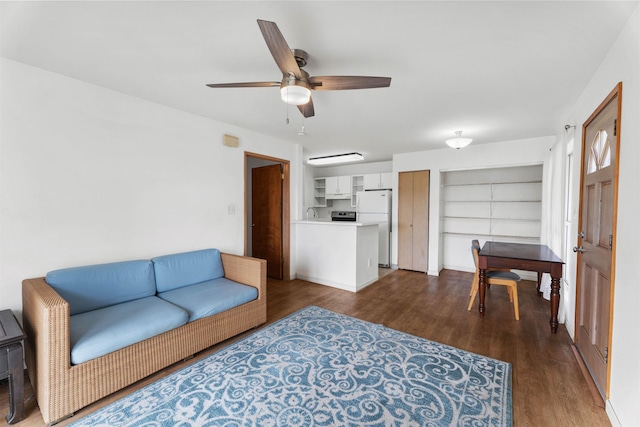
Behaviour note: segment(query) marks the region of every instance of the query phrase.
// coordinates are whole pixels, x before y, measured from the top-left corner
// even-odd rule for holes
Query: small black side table
[[[16,423],[23,420],[25,416],[24,405],[24,380],[23,357],[23,342],[25,336],[19,324],[13,314],[11,310],[2,310],[0,313],[0,380],[8,378],[9,382],[9,412],[5,420],[10,424]]]

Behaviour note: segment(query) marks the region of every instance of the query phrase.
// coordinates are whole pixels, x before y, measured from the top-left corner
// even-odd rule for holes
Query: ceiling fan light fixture
[[[281,98],[283,102],[292,105],[303,105],[309,102],[311,95],[311,91],[307,82],[295,79],[295,76],[284,80],[281,86]]]
[[[325,91],[359,89],[381,88],[390,86],[391,77],[359,76],[316,76],[312,77],[302,68],[306,66],[309,55],[303,49],[290,49],[288,44],[275,22],[258,19],[257,22],[267,46],[283,77],[280,83],[271,81],[234,83],[206,84],[211,88],[223,88],[272,87],[279,86],[281,90],[281,99],[288,105],[295,105],[305,118],[314,117],[315,111],[311,97],[311,90],[321,90]]]
[[[472,138],[463,138],[462,136],[462,132],[464,131],[455,131],[456,137],[451,139],[448,139],[445,141],[448,146],[452,148],[458,149],[463,148],[467,146],[472,142]]]
[[[310,158],[307,160],[307,164],[318,166],[321,165],[325,165],[342,163],[358,161],[363,161],[364,159],[363,155],[359,153],[354,152],[350,153],[334,155],[318,157]]]

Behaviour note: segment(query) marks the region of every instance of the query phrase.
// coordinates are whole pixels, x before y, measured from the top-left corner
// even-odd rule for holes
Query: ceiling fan
[[[308,73],[302,69],[307,63],[308,54],[304,50],[295,49],[291,50],[275,22],[257,20],[260,30],[273,57],[283,76],[281,81],[211,84],[207,84],[208,87],[215,88],[268,87],[280,87],[282,100],[289,104],[296,105],[305,118],[314,116],[314,108],[310,90],[341,90],[389,87],[392,78],[386,77],[354,76],[316,76],[310,77]]]

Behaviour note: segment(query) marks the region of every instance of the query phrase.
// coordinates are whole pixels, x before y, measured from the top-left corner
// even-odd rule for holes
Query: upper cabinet
[[[351,199],[351,176],[335,176],[333,177],[328,177],[324,178],[326,187],[326,199]]]
[[[373,190],[388,189],[392,189],[392,185],[393,173],[391,172],[384,173],[366,174],[363,177],[363,184],[364,190]]]
[[[357,192],[365,190],[364,189],[364,176],[362,175],[353,175],[351,178],[352,187],[351,204],[352,207],[356,207],[357,201]]]
[[[393,172],[386,173],[378,173],[354,175],[323,177],[314,178],[314,185],[313,189],[314,199],[314,207],[325,207],[332,206],[332,200],[349,200],[352,207],[356,207],[356,195],[357,191],[373,190],[392,189],[393,179]]]
[[[392,172],[388,172],[386,173],[381,173],[380,175],[380,179],[381,189],[392,189],[393,183],[393,174]]]
[[[314,178],[314,186],[313,190],[314,198],[314,207],[327,207],[326,188],[326,178]]]

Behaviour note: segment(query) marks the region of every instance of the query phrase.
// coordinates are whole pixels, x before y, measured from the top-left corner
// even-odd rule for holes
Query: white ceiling
[[[55,2],[0,2],[1,53],[4,57],[294,143],[303,144],[305,157],[356,151],[365,155],[367,161],[391,160],[392,154],[440,148],[459,129],[477,144],[553,135],[609,50],[639,2],[635,1],[495,1],[491,2],[379,1],[285,1],[232,1]],[[305,69],[312,75],[367,75],[392,77],[391,87],[382,89],[313,92],[316,116],[305,120],[306,137],[298,136],[303,118],[294,106],[288,109],[290,124],[286,125],[287,107],[279,98],[278,88],[210,89],[205,83],[281,80],[281,75],[261,35],[256,19],[275,20],[291,48],[305,49],[311,56]]]

